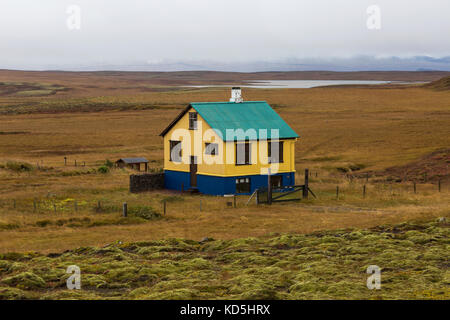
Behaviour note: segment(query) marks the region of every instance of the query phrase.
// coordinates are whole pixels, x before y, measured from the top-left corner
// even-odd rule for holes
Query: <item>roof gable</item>
[[[223,141],[232,141],[235,137],[226,137],[227,129],[236,130],[241,129],[245,131],[253,128],[256,132],[256,138],[260,139],[259,130],[267,130],[267,137],[261,137],[271,139],[271,129],[279,129],[279,136],[274,138],[286,139],[289,138],[297,138],[298,136],[292,128],[264,101],[247,101],[242,103],[228,102],[198,102],[192,103],[184,110],[178,116],[161,134],[163,136],[177,123],[192,106],[199,114],[218,135],[223,137]]]

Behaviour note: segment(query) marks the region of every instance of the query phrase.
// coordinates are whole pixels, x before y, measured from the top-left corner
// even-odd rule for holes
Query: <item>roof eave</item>
[[[182,110],[178,116],[158,135],[164,137],[177,122],[183,117],[192,106],[190,103],[186,108]]]

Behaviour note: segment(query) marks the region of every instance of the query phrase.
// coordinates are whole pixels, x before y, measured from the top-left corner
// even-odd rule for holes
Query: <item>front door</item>
[[[190,163],[190,183],[191,187],[196,187],[197,185],[197,157],[195,156],[191,156]]]

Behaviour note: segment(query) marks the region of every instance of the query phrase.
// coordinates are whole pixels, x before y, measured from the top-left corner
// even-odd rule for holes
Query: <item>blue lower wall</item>
[[[267,186],[267,175],[254,175],[246,176],[226,177],[212,176],[197,174],[197,187],[200,192],[206,194],[214,195],[235,194],[236,192],[236,184],[235,180],[238,178],[250,178],[250,193],[244,193],[247,194],[251,194],[258,188]],[[181,191],[183,186],[184,190],[191,188],[190,181],[190,172],[184,172],[165,170],[165,188],[175,190]],[[280,173],[274,175],[282,176],[282,186],[290,186],[295,185],[295,172],[290,172],[288,173]]]
[[[181,191],[183,187],[185,191],[186,190],[190,188],[190,173],[188,172],[175,171],[165,170],[164,173],[164,184],[166,189],[178,190]]]

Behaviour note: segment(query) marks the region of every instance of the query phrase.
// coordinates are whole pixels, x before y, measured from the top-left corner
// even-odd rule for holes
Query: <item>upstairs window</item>
[[[250,165],[251,163],[251,144],[248,142],[244,143],[236,143],[236,148],[235,152],[236,158],[236,165]]]
[[[268,145],[268,162],[271,163],[282,163],[284,162],[283,155],[283,141],[275,142],[270,142],[269,140]]]
[[[190,112],[189,115],[189,129],[192,130],[196,130],[197,128],[197,120],[198,116],[197,112]]]
[[[170,161],[177,162],[181,162],[182,158],[182,154],[181,141],[176,141],[170,140]]]
[[[214,143],[205,143],[205,154],[208,155],[218,155],[218,144]]]

